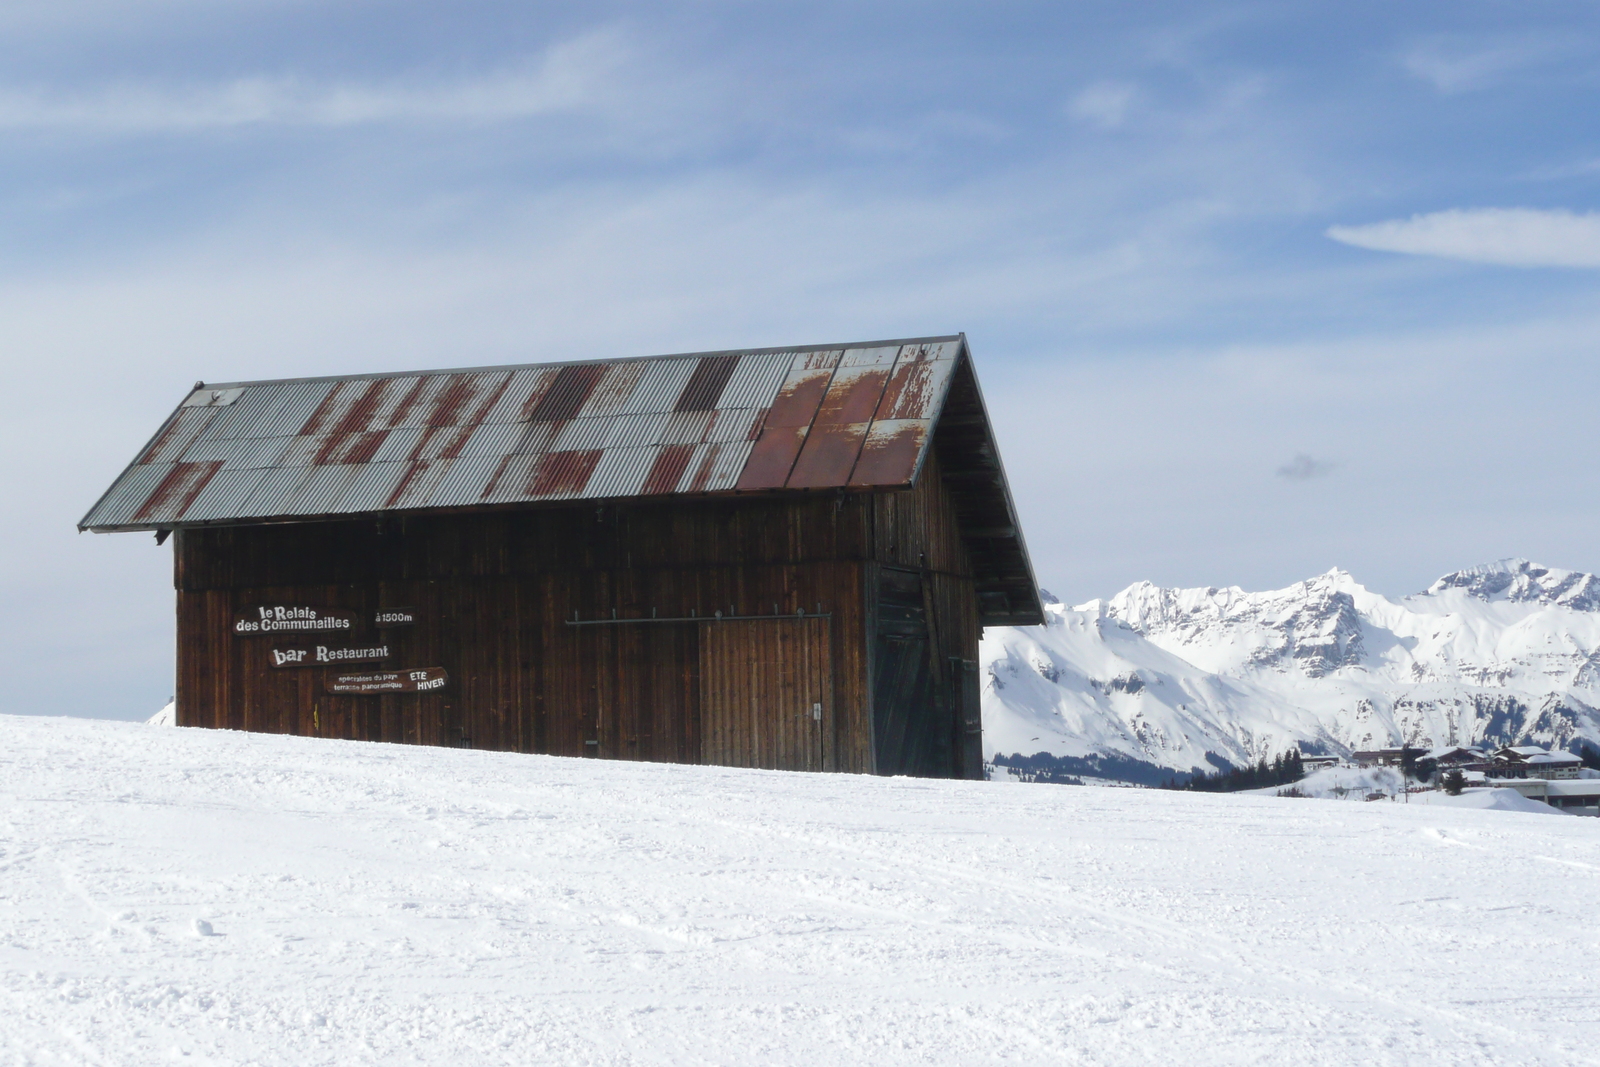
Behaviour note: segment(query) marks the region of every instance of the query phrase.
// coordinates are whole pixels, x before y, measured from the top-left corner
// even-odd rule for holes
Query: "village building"
[[[177,722],[183,725],[595,757],[796,769],[978,778],[983,772],[977,648],[983,626],[1041,624],[1043,608],[966,340],[958,337],[548,364],[195,386],[79,526],[97,532],[144,530],[173,540],[177,600]]]
[[[1452,770],[1459,770],[1463,772],[1486,772],[1491,764],[1491,757],[1481,749],[1459,746],[1447,746],[1430,750],[1417,759],[1416,764],[1419,771],[1429,775],[1447,773]]]
[[[1351,760],[1357,767],[1366,768],[1378,766],[1401,766],[1405,761],[1408,753],[1414,756],[1421,754],[1422,750],[1408,747],[1352,751]]]
[[[1505,778],[1576,779],[1583,764],[1581,758],[1570,753],[1546,749],[1535,746],[1507,746],[1495,751],[1489,771],[1492,777]]]

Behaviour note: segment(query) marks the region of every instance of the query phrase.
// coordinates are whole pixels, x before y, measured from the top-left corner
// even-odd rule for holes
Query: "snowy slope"
[[[1571,748],[1583,740],[1600,741],[1600,578],[1514,559],[1447,575],[1424,592],[1397,601],[1369,591],[1340,569],[1281,590],[1254,594],[1231,588],[1167,589],[1141,582],[1108,599],[1071,607],[1049,603],[1047,627],[990,629],[985,636],[984,738],[990,753],[1039,752],[1185,771],[1216,766],[1208,752],[1235,765],[1294,747],[1331,753],[1406,743],[1421,745],[1533,743]]]
[[[1600,947],[1593,916],[1600,820],[1446,808],[788,773],[575,760],[55,719],[0,717],[0,1064],[572,1064],[845,1065],[950,1064],[1239,1065],[1599,1064],[1600,988],[1586,981]]]

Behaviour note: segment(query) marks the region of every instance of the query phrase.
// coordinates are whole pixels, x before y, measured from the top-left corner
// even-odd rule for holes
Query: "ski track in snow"
[[[732,770],[389,746],[61,719],[0,718],[0,1064],[784,1064],[933,1063],[1100,1064],[1600,1064],[1592,1037],[1600,1018],[1594,902],[1600,898],[1600,820],[1442,807]]]

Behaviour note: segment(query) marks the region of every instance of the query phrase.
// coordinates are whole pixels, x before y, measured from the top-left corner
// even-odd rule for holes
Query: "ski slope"
[[[971,782],[946,782],[618,763],[174,729],[99,721],[0,717],[0,1064],[807,1064],[1381,1065],[1600,1064],[1600,988],[1593,980],[1600,953],[1600,820],[1454,808]]]

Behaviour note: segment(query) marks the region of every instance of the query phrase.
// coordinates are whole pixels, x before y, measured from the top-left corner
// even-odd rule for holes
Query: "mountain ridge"
[[[1113,596],[1069,607],[1045,593],[1046,626],[990,629],[983,640],[985,744],[988,756],[1047,753],[1067,769],[1095,775],[1116,764],[1115,776],[1149,780],[1252,761],[1296,747],[1308,752],[1337,753],[1396,744],[1532,743],[1572,749],[1600,742],[1600,581],[1587,572],[1560,570],[1514,557],[1449,573],[1419,593],[1395,599],[1373,592],[1339,567],[1276,591],[1248,592],[1237,586],[1173,589],[1138,581]]]

